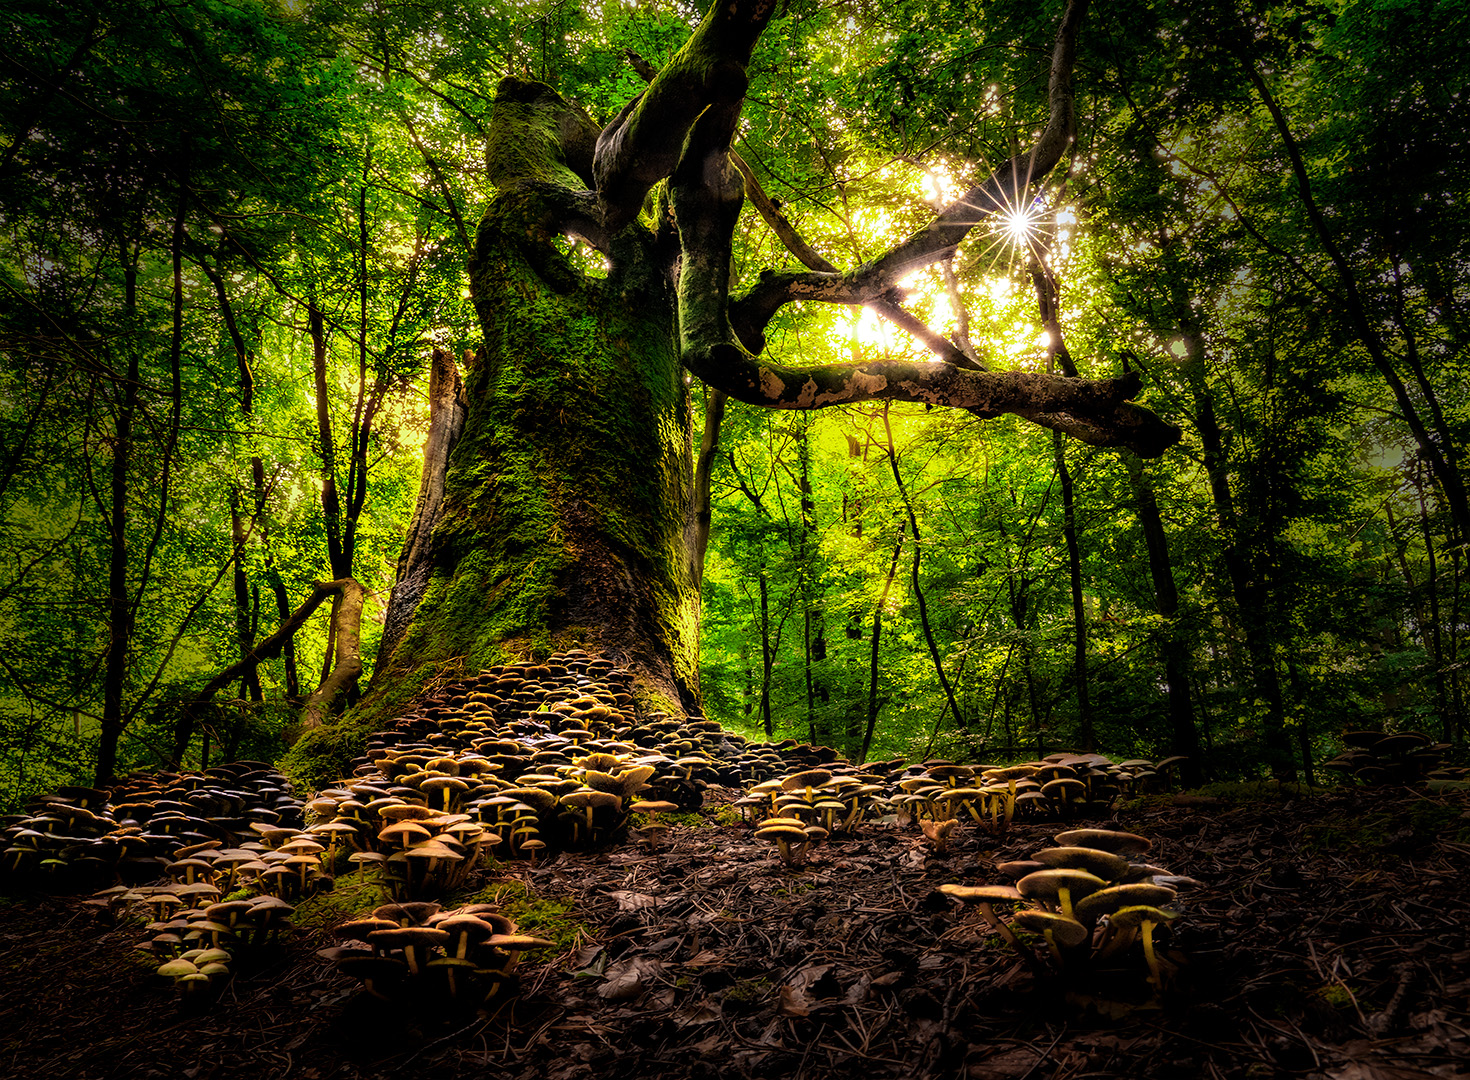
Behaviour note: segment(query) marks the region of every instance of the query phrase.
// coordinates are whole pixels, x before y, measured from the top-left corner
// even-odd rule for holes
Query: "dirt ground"
[[[825,844],[802,870],[789,870],[722,806],[734,793],[712,790],[700,823],[673,828],[656,847],[630,842],[597,854],[568,854],[544,867],[499,866],[490,879],[521,882],[535,898],[569,904],[576,931],[561,952],[522,964],[520,995],[492,1016],[423,1017],[384,1006],[316,953],[335,942],[325,919],[297,929],[282,950],[239,972],[208,1010],[183,1012],[137,947],[147,936],[138,922],[108,927],[77,897],[11,896],[0,901],[0,1076],[62,1080],[270,1078],[486,1077],[549,1080],[814,1077],[890,1078],[1279,1077],[1346,1080],[1470,1077],[1470,805],[1463,796],[1430,796],[1402,789],[1344,790],[1306,795],[1262,785],[1202,796],[1157,797],[1102,822],[1153,838],[1152,862],[1203,883],[1182,893],[1167,954],[1181,965],[1163,1001],[1151,1004],[1142,969],[1059,979],[1042,958],[1028,965],[977,917],[936,891],[939,884],[997,882],[993,864],[1046,847],[1059,824],[1018,825],[1002,838],[962,828],[944,856],[936,856],[914,827],[868,825],[858,838]]]

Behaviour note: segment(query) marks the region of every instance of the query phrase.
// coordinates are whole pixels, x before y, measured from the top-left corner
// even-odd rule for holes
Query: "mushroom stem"
[[[1055,940],[1054,934],[1051,929],[1047,929],[1042,932],[1044,937],[1050,950],[1051,954],[1059,969],[1063,969],[1065,966],[1062,952]]]
[[[1146,919],[1142,922],[1141,931],[1142,941],[1145,958],[1151,973],[1150,980],[1154,986],[1156,993],[1162,993],[1162,984],[1161,971],[1153,944],[1153,934],[1155,923],[1151,920]]]
[[[1024,954],[1024,950],[1010,927],[996,916],[992,908],[991,904],[982,902],[980,906],[983,917],[1003,938],[1011,947]]]

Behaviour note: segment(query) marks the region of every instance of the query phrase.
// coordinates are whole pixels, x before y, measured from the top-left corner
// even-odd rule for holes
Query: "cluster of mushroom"
[[[1436,743],[1425,733],[1414,731],[1386,734],[1382,732],[1362,730],[1344,732],[1341,738],[1347,749],[1336,757],[1323,763],[1323,768],[1338,771],[1366,785],[1395,784],[1414,784],[1426,779],[1460,780],[1465,778],[1468,770],[1442,767],[1443,755],[1453,747],[1447,743]]]
[[[437,903],[424,901],[381,905],[368,916],[342,924],[334,931],[346,944],[320,952],[342,972],[359,980],[370,995],[386,1001],[412,1004],[434,1013],[446,1008],[481,1008],[512,993],[514,970],[523,952],[553,946],[554,942],[518,933],[514,922],[487,905],[471,905],[444,912]]]
[[[211,841],[228,846],[259,835],[252,826],[292,827],[302,824],[301,806],[284,778],[267,764],[243,761],[201,772],[153,772],[133,774],[109,791],[77,786],[63,787],[30,803],[26,813],[0,818],[0,874],[10,881],[59,889],[96,886],[110,882],[143,883],[160,877],[179,850]]]
[[[219,900],[220,889],[200,867],[209,863],[188,853],[174,864],[176,881],[170,885],[129,887],[121,884],[97,893],[90,902],[112,921],[133,917],[144,918],[153,938],[140,948],[161,961],[156,972],[173,980],[183,1004],[198,1004],[212,999],[229,975],[231,961],[240,954],[275,944],[288,929],[293,906],[278,897],[262,894],[249,898]],[[231,860],[228,875],[239,874],[239,860]]]
[[[503,838],[460,810],[455,792],[467,788],[460,774],[473,776],[474,763],[441,758],[419,790],[409,786],[384,787],[361,781],[323,790],[306,806],[314,821],[306,833],[325,845],[324,857],[332,868],[347,866],[374,873],[387,896],[398,900],[442,894],[461,885],[494,845],[500,844]],[[459,781],[458,789],[433,782],[446,779]]]
[[[1171,875],[1165,869],[1128,858],[1145,854],[1151,848],[1150,840],[1132,833],[1098,829],[1076,829],[1055,835],[1058,846],[1037,851],[1031,859],[998,864],[997,871],[1016,880],[1014,885],[943,885],[939,891],[960,901],[978,906],[986,922],[1028,959],[1032,957],[1013,932],[1018,929],[1040,935],[1059,971],[1075,972],[1123,954],[1139,943],[1155,996],[1163,990],[1169,971],[1156,945],[1156,935],[1179,915],[1166,905],[1176,897],[1178,888],[1197,884],[1193,879]],[[994,910],[997,905],[1016,906],[1007,925]]]
[[[773,778],[754,785],[743,798],[736,802],[744,814],[758,809],[769,815],[760,820],[754,836],[774,843],[784,864],[793,869],[804,865],[808,849],[836,833],[850,833],[856,830],[883,790],[881,775],[820,769],[807,769],[779,779]]]
[[[441,814],[463,814],[497,838],[496,857],[544,860],[563,847],[594,848],[618,838],[630,812],[657,813],[671,809],[697,809],[708,783],[754,783],[786,771],[837,759],[836,751],[788,741],[772,745],[752,744],[699,716],[681,722],[657,712],[639,718],[625,673],[579,649],[553,655],[547,662],[494,668],[431,693],[369,740],[365,755],[354,764],[354,775],[318,797],[337,801],[328,809],[338,823],[355,830],[355,851],[372,847],[372,808],[386,798],[425,805]],[[405,895],[425,895],[425,890],[411,889]]]

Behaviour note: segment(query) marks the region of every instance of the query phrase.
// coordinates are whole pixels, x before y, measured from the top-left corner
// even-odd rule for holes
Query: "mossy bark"
[[[650,229],[636,222],[611,239],[607,277],[584,275],[556,242],[575,199],[576,172],[557,150],[578,127],[575,112],[544,87],[521,83],[504,88],[489,158],[499,188],[478,228],[470,284],[485,340],[465,383],[468,417],[449,459],[428,582],[406,631],[374,683],[385,691],[428,664],[470,670],[577,646],[607,655],[632,671],[648,702],[687,708],[697,701],[697,599],[690,500],[693,488],[689,397],[679,362],[673,285]]]

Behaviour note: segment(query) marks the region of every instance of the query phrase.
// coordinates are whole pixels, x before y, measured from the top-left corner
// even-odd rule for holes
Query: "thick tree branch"
[[[183,711],[177,723],[171,761],[175,765],[182,761],[199,715],[219,691],[241,676],[254,673],[260,663],[277,657],[293,640],[294,636],[327,597],[336,595],[341,582],[316,582],[307,600],[284,620],[274,633],[253,645],[240,660],[219,672],[205,685]]]
[[[731,319],[728,295],[732,238],[744,194],[745,182],[728,155],[740,102],[705,111],[692,126],[670,185],[670,197],[679,230],[683,262],[678,287],[682,359],[690,371],[709,385],[747,403],[763,407],[811,409],[870,400],[904,400],[967,409],[985,418],[1009,412],[1092,445],[1129,447],[1144,457],[1157,456],[1178,440],[1179,430],[1129,402],[1141,387],[1135,374],[1109,380],[1081,380],[1029,373],[990,373],[943,363],[887,362],[788,367],[760,360],[740,342],[759,343],[760,330]],[[953,207],[940,216],[939,226],[900,246],[898,258],[886,256],[848,275],[811,274],[785,280],[809,282],[808,297],[863,304],[892,288],[898,278],[884,275],[908,273],[921,250],[927,262],[942,255],[947,244],[930,245],[934,236],[954,235],[949,251],[978,218],[960,228]],[[1072,137],[1070,68],[1084,0],[1072,0],[1057,38],[1051,77],[1052,116],[1029,160],[1050,170]],[[1008,180],[1002,168],[991,181],[1002,185]],[[870,296],[865,290],[884,285]]]
[[[1129,403],[1142,387],[1136,372],[1112,379],[1072,379],[1038,373],[972,371],[941,362],[888,361],[795,368],[758,360],[729,343],[685,353],[684,360],[691,372],[708,384],[746,403],[769,408],[810,409],[875,400],[895,400],[966,409],[985,419],[1010,413],[1092,445],[1129,448],[1143,457],[1157,457],[1179,440],[1179,431],[1147,409]]]
[[[632,102],[603,130],[597,142],[592,170],[606,228],[613,234],[636,218],[649,192],[657,182],[671,175],[679,162],[685,137],[708,106],[739,108],[748,82],[746,68],[754,45],[775,10],[775,0],[715,0],[688,41],[655,77],[646,91]]]

